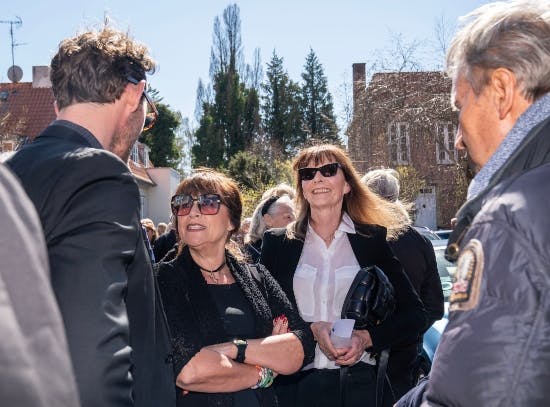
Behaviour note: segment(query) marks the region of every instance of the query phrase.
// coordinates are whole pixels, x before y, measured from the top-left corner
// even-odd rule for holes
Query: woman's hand
[[[366,330],[354,330],[352,334],[350,347],[345,349],[345,352],[339,355],[335,360],[338,365],[345,366],[354,364],[360,360],[366,348],[372,346],[372,341],[369,332]]]
[[[332,323],[323,321],[319,321],[311,324],[311,329],[321,351],[326,355],[329,360],[334,361],[339,355],[343,353],[343,350],[339,350],[334,347],[330,338],[330,334],[332,327]]]
[[[272,335],[277,335],[286,333],[290,332],[290,330],[288,326],[288,321],[287,317],[283,314],[273,319],[273,326]]]

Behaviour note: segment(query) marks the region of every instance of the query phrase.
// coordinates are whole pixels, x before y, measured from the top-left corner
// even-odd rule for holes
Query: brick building
[[[353,118],[348,130],[348,149],[350,156],[360,173],[365,173],[370,169],[384,167],[394,168],[401,174],[402,196],[415,203],[415,224],[435,228],[449,228],[451,219],[465,199],[467,184],[463,163],[454,147],[454,137],[457,126],[457,112],[453,111],[450,104],[451,82],[443,72],[395,72],[374,74],[367,86],[364,63],[353,64]]]

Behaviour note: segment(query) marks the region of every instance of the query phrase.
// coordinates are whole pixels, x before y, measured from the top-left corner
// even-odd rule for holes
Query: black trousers
[[[292,407],[296,406],[311,407],[335,407],[340,406],[340,369],[312,369],[291,376],[281,377],[282,381],[276,384],[276,390],[279,402],[279,407]],[[376,385],[376,367],[361,362],[348,369],[345,391],[345,407],[375,407]]]

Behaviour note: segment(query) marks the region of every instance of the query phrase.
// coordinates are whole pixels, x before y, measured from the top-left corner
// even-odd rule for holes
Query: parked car
[[[418,359],[415,374],[416,380],[418,381],[429,373],[434,356],[442,333],[448,322],[448,317],[449,297],[451,293],[452,285],[452,276],[456,268],[456,264],[450,262],[445,258],[444,254],[447,244],[447,239],[436,239],[431,241],[434,248],[438,270],[441,282],[444,298],[444,314],[443,318],[435,322],[425,333],[423,339],[423,346]]]
[[[425,226],[414,226],[414,229],[422,235],[426,237],[430,240],[441,240],[441,237],[437,235],[434,231],[429,228]]]
[[[448,239],[452,231],[452,229],[444,229],[440,230],[437,230],[433,232],[440,237],[442,239]]]

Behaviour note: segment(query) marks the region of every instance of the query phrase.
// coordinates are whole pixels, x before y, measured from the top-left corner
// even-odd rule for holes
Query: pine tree
[[[264,94],[262,107],[264,128],[267,138],[270,140],[272,147],[280,151],[285,158],[294,155],[296,151],[303,143],[305,134],[301,128],[300,91],[299,85],[291,80],[288,75],[283,66],[283,58],[278,57],[274,50],[271,61],[267,65],[267,80],[263,86]]]
[[[227,7],[223,13],[223,24],[217,16],[214,23],[213,46],[212,44],[210,71],[214,95],[212,103],[203,102],[203,115],[195,136],[196,144],[193,149],[194,163],[214,167],[220,167],[238,152],[246,149],[259,131],[259,104],[257,95],[253,89],[249,89],[241,80],[239,69],[243,69],[242,56],[239,9],[237,5],[233,4]],[[205,87],[200,85],[199,90],[203,91]],[[198,95],[204,102],[204,97]]]
[[[302,75],[302,112],[305,130],[311,138],[324,142],[340,144],[336,122],[333,109],[332,97],[328,90],[327,81],[323,68],[314,52],[311,48],[306,58],[306,61]]]

